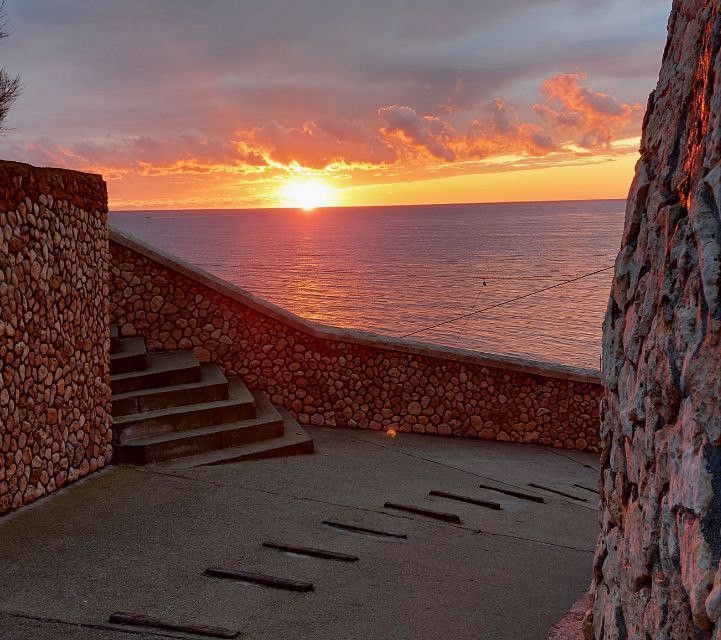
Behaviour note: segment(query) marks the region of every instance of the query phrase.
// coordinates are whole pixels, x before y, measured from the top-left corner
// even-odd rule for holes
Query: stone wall
[[[105,465],[111,457],[110,389],[108,375],[109,334],[107,265],[108,259],[107,202],[106,187],[100,176],[53,169],[41,169],[18,163],[0,162],[0,515],[40,497]]]
[[[601,528],[594,565],[593,606],[586,619],[587,638],[673,640],[721,638],[721,336],[721,89],[721,4],[716,0],[677,0],[673,3],[668,40],[657,90],[650,97],[637,172],[628,203],[625,228],[605,323],[603,371],[607,387],[603,406]]]
[[[151,350],[194,349],[201,360],[213,360],[227,373],[240,375],[252,389],[266,390],[274,403],[287,407],[302,424],[449,435],[513,442],[536,443],[577,450],[598,450],[598,406],[602,390],[597,372],[474,353],[322,326],[304,320],[111,228],[112,279],[111,284],[111,314],[119,324],[122,335],[144,335]]]

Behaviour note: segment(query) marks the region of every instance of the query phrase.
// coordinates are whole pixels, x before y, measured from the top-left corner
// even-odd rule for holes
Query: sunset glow
[[[430,0],[418,0],[417,19],[399,6],[378,0],[349,4],[319,0],[312,9],[284,3],[249,10],[245,3],[214,2],[203,11],[179,10],[171,0],[143,1],[142,20],[120,3],[83,3],[82,20],[63,18],[51,0],[9,1],[6,15],[18,37],[5,47],[3,65],[22,74],[24,90],[7,120],[7,135],[0,137],[1,157],[47,166],[60,166],[102,174],[107,183],[111,209],[300,208],[338,206],[624,198],[631,182],[646,99],[656,80],[668,13],[668,0],[648,0],[629,13],[621,2],[601,0],[581,11],[569,0],[449,1],[444,10]],[[48,59],[63,67],[63,82],[56,86],[48,75]],[[53,110],[47,110],[47,86],[53,85]],[[187,33],[199,34],[189,44]]]
[[[311,179],[295,178],[290,180],[280,188],[280,198],[283,207],[296,208],[306,211],[311,211],[318,208],[333,206],[336,201],[336,197],[335,190],[328,184],[322,180],[318,179]]]

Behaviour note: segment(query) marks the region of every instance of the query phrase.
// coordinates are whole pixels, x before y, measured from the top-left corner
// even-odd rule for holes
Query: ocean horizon
[[[221,278],[308,319],[332,325],[500,355],[509,355],[598,369],[602,323],[610,289],[613,263],[620,245],[626,200],[573,200],[512,203],[338,207],[305,211],[294,209],[219,209],[111,211],[112,224]]]

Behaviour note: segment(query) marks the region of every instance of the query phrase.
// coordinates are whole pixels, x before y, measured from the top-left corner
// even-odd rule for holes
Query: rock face
[[[325,330],[258,303],[200,272],[112,230],[111,317],[117,322],[123,335],[144,335],[151,350],[193,349],[200,360],[217,363],[227,375],[240,375],[251,389],[266,391],[274,404],[285,406],[303,424],[459,436],[507,442],[534,443],[576,450],[598,451],[599,402],[602,391],[599,378],[591,372],[515,361],[445,353],[442,348],[410,347],[406,343],[352,332]]]
[[[602,409],[601,531],[595,556],[591,611],[586,615],[586,638],[672,640],[721,638],[721,340],[721,64],[721,4],[716,0],[677,0],[673,3],[668,40],[657,90],[650,97],[637,173],[628,201],[625,229],[604,329],[604,373],[606,388]]]
[[[107,199],[105,184],[99,176],[54,169],[40,169],[18,163],[0,162],[0,515],[36,499],[105,465],[111,457],[111,431],[109,369],[109,321]]]

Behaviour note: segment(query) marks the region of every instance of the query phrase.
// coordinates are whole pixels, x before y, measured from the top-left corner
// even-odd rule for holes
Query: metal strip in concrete
[[[525,493],[518,491],[506,489],[484,484],[480,484],[479,487],[485,489],[493,491],[521,499],[538,503],[546,503],[543,497]]]
[[[300,581],[240,570],[212,567],[205,570],[204,575],[224,579],[236,580],[278,589],[301,592],[309,592],[314,590],[313,584],[309,582]]]
[[[461,522],[460,515],[435,511],[409,505],[404,505],[390,502],[386,502],[383,508],[398,510],[423,516],[443,521],[460,524]]]
[[[234,639],[239,637],[240,632],[222,628],[203,625],[192,625],[178,624],[165,621],[153,617],[127,612],[115,612],[109,616],[109,623],[138,627],[160,629],[199,636],[226,639]]]
[[[531,487],[543,490],[565,497],[581,502],[589,502],[586,498],[581,497],[552,488],[534,483],[528,483]]]
[[[575,483],[571,486],[588,491],[596,495],[598,495],[598,490],[593,488],[578,484]]]
[[[429,491],[430,496],[440,497],[452,500],[473,504],[495,510],[501,510],[501,506],[499,503],[475,498],[434,490]]]
[[[388,537],[400,539],[407,539],[408,535],[383,531],[362,527],[355,525],[341,523],[333,521],[324,520],[322,524],[335,528],[353,532],[374,535],[382,537]]]
[[[289,545],[281,543],[265,541],[261,544],[265,547],[291,553],[313,557],[330,560],[334,560],[348,562],[356,562],[359,558],[356,556],[339,552],[306,547]]]

